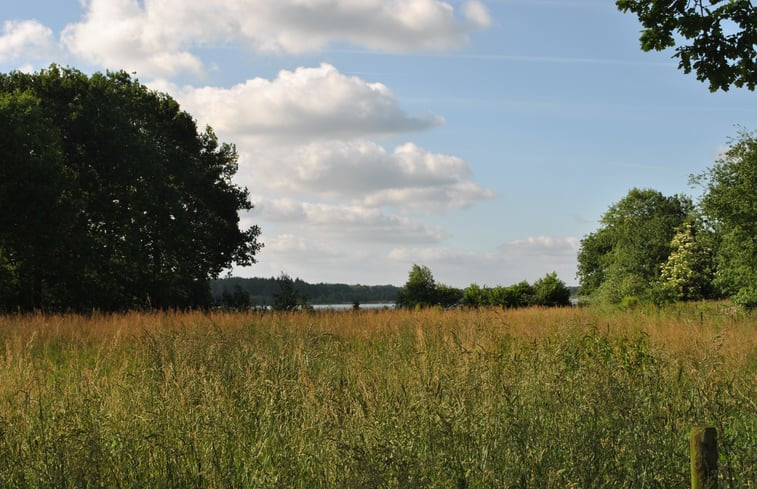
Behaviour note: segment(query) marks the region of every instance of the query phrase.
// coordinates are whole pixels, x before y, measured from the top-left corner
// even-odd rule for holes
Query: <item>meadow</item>
[[[0,488],[309,488],[324,487],[389,488],[689,488],[688,436],[692,426],[705,424],[717,427],[720,447],[720,488],[752,488],[757,484],[757,320],[723,304],[692,304],[664,309],[607,310],[579,307],[550,309],[305,312],[289,313],[164,312],[111,315],[15,315],[0,317]]]

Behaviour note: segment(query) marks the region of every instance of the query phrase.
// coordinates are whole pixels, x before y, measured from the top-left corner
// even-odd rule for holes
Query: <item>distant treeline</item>
[[[325,283],[311,284],[297,278],[294,282],[294,286],[298,294],[306,299],[309,304],[366,303],[395,302],[401,288],[391,285],[378,285],[372,286],[364,285],[330,284]],[[278,279],[274,277],[268,278],[248,278],[230,277],[211,281],[211,293],[216,303],[222,303],[224,291],[232,295],[240,290],[249,294],[250,305],[255,306],[272,305],[275,301],[275,296],[279,291]]]

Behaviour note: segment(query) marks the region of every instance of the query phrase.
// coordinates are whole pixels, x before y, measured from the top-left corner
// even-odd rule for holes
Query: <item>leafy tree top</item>
[[[616,0],[616,6],[622,11],[636,14],[643,27],[640,40],[643,51],[661,50],[678,45],[674,54],[679,60],[679,67],[686,73],[695,72],[698,80],[708,82],[710,91],[726,91],[733,85],[754,90],[757,82],[757,7],[749,0]]]
[[[408,279],[404,287],[400,292],[398,299],[398,306],[404,307],[429,306],[435,304],[435,296],[436,284],[432,272],[427,266],[414,264],[409,272]]]
[[[77,70],[54,65],[35,74],[20,73],[0,74],[0,129],[14,137],[0,141],[3,159],[0,169],[0,249],[7,279],[0,306],[25,309],[114,310],[141,307],[188,307],[210,304],[208,281],[233,264],[250,265],[260,247],[258,227],[239,229],[239,212],[252,208],[248,191],[231,181],[237,170],[237,153],[233,145],[220,143],[210,127],[198,132],[194,119],[166,94],[150,90],[124,72],[85,74]]]
[[[717,246],[715,284],[726,294],[734,296],[736,301],[749,308],[757,308],[757,134],[742,129],[737,139],[731,142],[729,150],[713,167],[703,174],[692,178],[693,183],[699,183],[705,186],[705,193],[700,204],[708,224],[716,234],[719,242]]]
[[[660,265],[667,259],[670,252],[670,244],[676,229],[693,212],[693,205],[689,198],[680,195],[666,196],[655,190],[634,188],[622,199],[611,206],[601,219],[601,228],[583,238],[578,256],[578,274],[583,294],[599,296],[610,302],[618,302],[626,296],[646,296],[658,278]]]

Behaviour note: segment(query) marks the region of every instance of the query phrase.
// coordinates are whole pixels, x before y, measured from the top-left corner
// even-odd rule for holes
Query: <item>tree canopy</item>
[[[717,238],[715,285],[728,295],[733,295],[739,303],[749,308],[757,308],[757,134],[742,130],[736,140],[731,142],[730,148],[725,154],[713,167],[703,174],[693,178],[693,182],[705,185],[705,193],[700,204],[708,225]]]
[[[258,226],[240,230],[238,211],[252,209],[248,191],[231,182],[238,168],[235,146],[219,142],[211,128],[199,132],[195,122],[169,95],[151,91],[124,72],[86,75],[76,70],[54,66],[34,74],[19,73],[0,74],[0,153],[4,157],[0,169],[0,299],[0,308],[63,310],[116,310],[137,307],[189,307],[209,304],[209,280],[234,263],[250,265],[260,247]]]
[[[679,59],[679,67],[686,73],[695,72],[698,80],[709,83],[710,91],[726,91],[733,85],[754,90],[757,83],[757,8],[751,0],[616,0],[616,6],[622,11],[636,14],[643,27],[640,40],[643,51],[662,50],[677,45],[674,56]]]
[[[399,291],[396,303],[398,307],[411,308],[435,306],[450,307],[459,303],[463,297],[463,290],[442,284],[437,284],[430,269],[426,266],[414,264],[411,269],[408,276],[408,280],[403,288]]]
[[[657,191],[632,189],[624,199],[612,205],[602,218],[600,229],[584,237],[578,256],[578,277],[580,281],[580,293],[600,302],[618,303],[627,298],[660,302],[694,300],[729,297],[747,309],[757,308],[757,135],[742,129],[724,155],[707,171],[691,177],[691,184],[703,186],[704,192],[696,208],[686,196],[665,197]]]
[[[430,306],[435,304],[435,296],[436,284],[431,270],[426,266],[414,264],[409,273],[407,282],[401,290],[398,295],[397,303],[398,307],[409,307],[407,308]]]
[[[434,306],[451,307],[460,305],[468,307],[495,307],[510,308],[534,306],[565,306],[570,305],[570,290],[557,276],[555,271],[538,280],[532,285],[525,280],[511,286],[483,287],[476,284],[472,284],[464,290],[436,283],[431,272],[428,267],[415,264],[409,274],[408,281],[398,295],[397,307],[412,308]]]
[[[678,195],[669,197],[650,189],[641,190],[633,188],[623,199],[612,205],[602,217],[600,229],[583,238],[578,256],[578,274],[581,284],[581,293],[598,297],[607,302],[617,303],[627,296],[649,297],[659,279],[661,263],[667,261],[671,249],[670,244],[677,229],[687,218],[694,208],[690,198]]]
[[[464,295],[461,303],[466,306],[475,307],[490,306],[506,308],[513,308],[533,306],[540,306],[553,307],[570,305],[570,290],[563,281],[558,278],[555,271],[536,281],[532,286],[526,280],[509,286],[483,287],[476,284],[472,284],[464,290]]]
[[[293,311],[307,304],[307,298],[299,292],[295,282],[289,275],[282,272],[276,280],[277,289],[274,293],[274,298],[272,308],[278,311]]]
[[[706,244],[706,240],[702,239],[701,226],[696,226],[689,218],[677,230],[671,242],[671,252],[666,261],[661,265],[658,292],[660,301],[681,301],[698,300],[711,297],[715,295],[713,283],[714,271],[712,248]]]

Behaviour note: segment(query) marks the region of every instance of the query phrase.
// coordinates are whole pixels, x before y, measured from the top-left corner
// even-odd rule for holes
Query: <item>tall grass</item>
[[[0,488],[120,487],[127,488],[380,487],[664,488],[688,486],[688,432],[692,425],[706,423],[718,427],[721,450],[721,485],[728,488],[753,488],[757,479],[757,354],[756,320],[717,306],[695,305],[676,309],[617,312],[588,308],[462,311],[386,311],[302,313],[171,313],[77,316],[9,316],[0,318]]]

